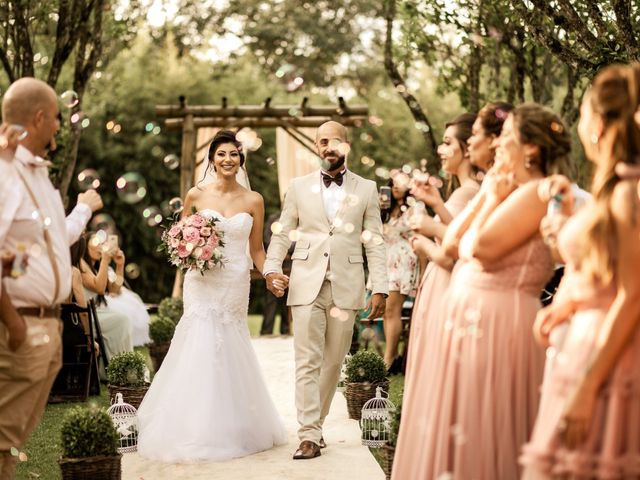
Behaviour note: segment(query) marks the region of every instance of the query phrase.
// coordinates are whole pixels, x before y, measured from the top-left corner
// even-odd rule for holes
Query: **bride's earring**
[[[526,156],[524,165],[527,170],[531,168],[531,158]]]

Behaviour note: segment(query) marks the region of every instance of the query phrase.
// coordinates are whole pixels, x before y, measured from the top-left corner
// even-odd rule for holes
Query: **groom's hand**
[[[381,293],[374,293],[371,297],[367,305],[366,310],[370,312],[369,316],[367,317],[369,320],[373,319],[378,318],[384,315],[385,310],[386,300],[385,296]]]
[[[275,296],[279,298],[283,296],[286,289],[288,285],[289,281],[288,277],[286,275],[274,272],[267,275],[266,280],[267,287]]]

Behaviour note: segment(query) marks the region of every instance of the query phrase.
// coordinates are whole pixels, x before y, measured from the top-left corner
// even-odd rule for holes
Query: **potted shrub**
[[[169,317],[159,316],[149,324],[149,335],[152,341],[152,342],[149,346],[149,353],[153,362],[154,372],[158,371],[169,348],[176,326],[174,322]]]
[[[393,463],[401,419],[402,402],[400,402],[393,414],[393,415],[390,427],[390,436],[389,440],[382,448],[382,467],[386,476],[386,480],[390,480],[392,471]]]
[[[360,420],[362,407],[370,399],[375,397],[376,387],[381,386],[384,391],[388,391],[389,383],[386,377],[386,367],[381,356],[374,352],[365,350],[361,350],[354,354],[347,364],[346,371],[345,391],[344,394],[347,400],[349,418],[353,419]]]
[[[159,303],[158,308],[158,316],[168,318],[172,320],[176,324],[178,323],[183,314],[183,302],[181,298],[166,297]]]
[[[121,455],[117,451],[119,444],[119,436],[110,417],[105,410],[95,407],[85,407],[79,406],[71,409],[65,416],[62,423],[61,436],[63,451],[63,456],[59,459],[59,463],[63,480],[78,480],[82,479],[103,480],[121,480]]]
[[[148,389],[149,385],[145,380],[145,373],[146,365],[144,357],[139,352],[125,352],[116,355],[110,360],[107,371],[108,382],[108,388],[110,395],[110,403],[113,403],[117,392],[122,393],[125,402],[130,404],[137,409],[142,401]]]

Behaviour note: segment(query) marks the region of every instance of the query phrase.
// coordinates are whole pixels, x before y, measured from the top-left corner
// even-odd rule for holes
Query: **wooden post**
[[[195,168],[196,130],[195,130],[193,114],[186,114],[183,120],[182,129],[182,142],[180,172],[180,197],[184,200],[188,191],[193,185],[193,177]]]
[[[197,138],[193,118],[193,114],[189,113],[184,116],[182,127],[182,141],[180,171],[180,197],[185,201],[187,193],[194,183],[194,177],[196,158],[195,159]],[[177,270],[172,293],[172,297],[182,297],[182,276],[180,271]],[[186,106],[186,100],[183,98],[180,99],[181,106]]]

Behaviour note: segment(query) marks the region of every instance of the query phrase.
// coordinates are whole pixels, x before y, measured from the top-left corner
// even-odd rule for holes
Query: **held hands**
[[[103,203],[100,195],[95,191],[95,190],[91,189],[79,194],[77,198],[77,203],[83,203],[90,207],[91,211],[94,212],[101,209],[103,207]]]
[[[374,293],[369,300],[365,310],[370,312],[367,318],[368,320],[372,320],[379,317],[383,316],[385,311],[386,299],[382,293]]]
[[[280,273],[275,272],[273,273],[269,273],[266,278],[267,289],[272,292],[275,296],[279,298],[283,296],[285,291],[288,286],[289,282],[289,278],[285,275]]]

